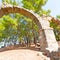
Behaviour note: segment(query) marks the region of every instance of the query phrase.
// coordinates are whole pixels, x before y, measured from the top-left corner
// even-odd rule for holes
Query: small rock
[[[39,53],[37,53],[37,56],[39,56]]]

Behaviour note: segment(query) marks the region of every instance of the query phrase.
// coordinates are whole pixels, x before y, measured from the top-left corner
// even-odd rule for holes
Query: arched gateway
[[[35,21],[35,22],[39,27],[40,31],[39,29],[40,38],[39,36],[40,42],[41,50],[46,50],[47,48],[50,52],[55,51],[59,50],[58,49],[58,45],[55,38],[54,33],[52,28],[50,28],[50,26],[49,21],[42,18],[37,14],[30,10],[28,10],[24,8],[16,6],[6,5],[7,6],[0,7],[0,17],[1,17],[6,14],[13,13],[19,13],[24,15],[30,18],[34,21]]]

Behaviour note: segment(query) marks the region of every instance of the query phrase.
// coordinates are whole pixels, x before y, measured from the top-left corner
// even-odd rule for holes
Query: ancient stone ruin
[[[4,5],[4,6],[0,7],[0,17],[2,17],[3,15],[5,15],[5,14],[9,14],[9,13],[20,13],[21,14],[24,15],[32,19],[39,26],[39,35],[40,35],[39,39],[40,39],[40,47],[42,51],[45,51],[46,52],[47,51],[47,54],[50,54],[50,55],[55,57],[55,56],[58,56],[57,54],[58,54],[59,47],[57,41],[56,42],[55,35],[54,35],[53,28],[50,27],[50,23],[49,23],[49,20],[45,18],[41,17],[37,14],[30,10],[27,10],[27,9],[18,6],[12,6],[12,5]],[[60,56],[60,55],[59,56]],[[57,59],[58,60],[58,59]]]

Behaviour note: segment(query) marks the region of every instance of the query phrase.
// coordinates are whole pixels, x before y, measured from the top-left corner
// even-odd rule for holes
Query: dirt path
[[[0,52],[0,60],[51,60],[45,56],[42,55],[42,52],[35,51],[26,49],[20,49],[16,50],[11,50],[3,52]]]

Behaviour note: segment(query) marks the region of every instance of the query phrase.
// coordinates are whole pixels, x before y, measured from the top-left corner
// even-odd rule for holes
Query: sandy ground
[[[23,49],[19,49],[17,50],[12,50],[1,52],[0,53],[0,60],[51,60],[45,56],[42,55],[42,52],[35,51],[33,50]]]

